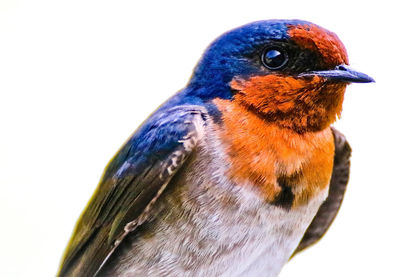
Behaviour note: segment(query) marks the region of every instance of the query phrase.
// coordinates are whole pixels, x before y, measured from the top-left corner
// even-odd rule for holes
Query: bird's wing
[[[203,135],[207,114],[203,107],[186,105],[172,108],[157,112],[136,132],[120,150],[109,164],[95,192],[79,220],[63,257],[58,276],[95,276],[102,266],[124,237],[147,219],[151,211],[152,206],[162,193],[175,173],[179,169]]]
[[[350,164],[351,148],[344,135],[332,127],[333,136],[334,134],[335,151],[333,172],[331,178],[328,196],[324,203],[322,204],[313,220],[304,235],[293,255],[294,255],[316,242],[325,234],[337,214],[343,200],[349,178],[350,168]]]

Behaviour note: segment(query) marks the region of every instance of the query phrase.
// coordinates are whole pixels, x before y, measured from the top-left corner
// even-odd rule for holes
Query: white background
[[[122,143],[157,106],[186,83],[196,62],[207,45],[222,32],[255,20],[277,18],[297,18],[312,21],[337,33],[347,47],[352,66],[374,77],[377,84],[353,84],[347,90],[342,118],[336,125],[347,136],[353,147],[352,174],[346,197],[336,221],[321,242],[290,261],[279,276],[400,276],[399,264],[399,195],[400,191],[399,170],[399,110],[400,90],[398,86],[399,74],[399,33],[398,8],[394,6],[395,1],[243,1],[107,1],[1,0],[0,5],[0,229],[0,276],[54,276],[63,251],[76,220],[94,189],[106,164]]]

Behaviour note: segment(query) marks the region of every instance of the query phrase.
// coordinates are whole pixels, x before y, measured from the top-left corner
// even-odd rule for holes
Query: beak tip
[[[358,76],[358,78],[354,80],[353,81],[353,82],[358,83],[375,83],[376,81],[371,77],[365,74],[362,74],[362,76]]]

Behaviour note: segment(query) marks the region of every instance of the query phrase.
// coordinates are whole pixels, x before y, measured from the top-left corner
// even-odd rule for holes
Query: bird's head
[[[218,98],[236,102],[267,120],[275,122],[279,125],[301,132],[322,130],[331,124],[340,114],[346,85],[352,82],[365,83],[374,81],[371,77],[350,68],[345,47],[335,34],[312,23],[298,20],[272,20],[254,22],[225,33],[209,46],[196,68],[189,84],[192,92],[205,99]]]

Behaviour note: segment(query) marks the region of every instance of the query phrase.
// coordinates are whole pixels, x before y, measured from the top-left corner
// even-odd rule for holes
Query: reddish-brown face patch
[[[263,76],[253,76],[247,79],[234,79],[231,83],[231,88],[236,91],[233,101],[250,109],[254,112],[262,116],[264,119],[282,127],[289,128],[297,132],[302,133],[309,131],[319,131],[324,129],[334,122],[336,118],[340,115],[346,85],[343,83],[326,83],[323,78],[316,76],[310,79],[298,78],[281,75],[272,74]]]
[[[272,75],[258,76],[253,76],[245,80],[243,79],[234,79],[231,83],[231,88],[239,92],[235,96],[235,100],[248,103],[259,111],[265,114],[273,113],[278,111],[287,112],[294,108],[296,101],[300,98],[305,99],[317,94],[324,82],[323,78],[316,76],[309,80],[287,76],[270,74]]]
[[[288,33],[292,40],[301,47],[315,52],[319,52],[321,55],[325,64],[329,67],[334,67],[341,64],[348,64],[348,58],[346,50],[344,46],[335,33],[331,32],[313,24],[307,25],[289,25],[288,28],[289,29]]]

